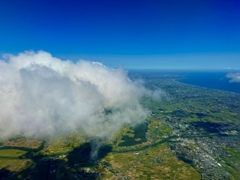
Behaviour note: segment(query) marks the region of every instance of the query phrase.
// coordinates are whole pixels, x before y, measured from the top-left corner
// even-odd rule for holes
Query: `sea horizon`
[[[147,69],[134,69],[127,71],[131,74],[135,74],[135,76],[142,77],[142,78],[147,77],[152,77],[154,76],[155,78],[160,77],[171,77],[178,82],[182,83],[199,87],[217,90],[228,92],[236,93],[240,94],[240,82],[231,82],[230,78],[226,77],[228,73],[235,73],[240,71],[236,69],[217,69],[211,70],[207,69],[201,70],[180,69],[176,70],[172,69],[151,69],[153,70]]]

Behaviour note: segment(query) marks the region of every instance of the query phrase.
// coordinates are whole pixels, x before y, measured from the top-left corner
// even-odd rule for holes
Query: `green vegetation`
[[[0,176],[9,179],[40,179],[44,178],[49,179],[154,179],[182,179],[186,180],[199,179],[240,179],[240,132],[239,128],[240,124],[240,95],[236,94],[194,87],[178,83],[171,79],[148,79],[145,84],[150,87],[159,87],[169,93],[160,100],[154,100],[146,98],[142,98],[142,104],[152,112],[145,123],[135,127],[124,126],[109,143],[108,142],[99,149],[98,157],[91,159],[91,140],[87,138],[82,134],[74,133],[66,137],[59,137],[55,139],[49,139],[41,140],[21,138],[21,137],[4,141],[0,143]]]
[[[128,146],[133,146],[138,144],[142,144],[142,143],[147,141],[146,137],[147,129],[148,131],[148,126],[147,122],[144,123],[139,125],[133,128],[132,129],[131,127],[132,131],[128,131],[128,133],[133,133],[133,136],[132,134],[128,135],[126,135],[122,136],[121,140],[124,141],[118,144],[119,147]]]

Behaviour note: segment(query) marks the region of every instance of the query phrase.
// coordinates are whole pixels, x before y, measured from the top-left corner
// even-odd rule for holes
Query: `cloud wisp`
[[[46,52],[42,51],[35,52],[31,51],[27,51],[16,55],[4,55],[2,60],[0,60],[0,139],[15,137],[19,135],[27,137],[49,137],[59,135],[63,135],[74,132],[82,132],[91,138],[99,138],[109,140],[123,125],[135,125],[140,123],[145,120],[148,112],[140,103],[141,97],[147,94],[154,94],[144,88],[143,84],[129,79],[126,72],[121,69],[112,69],[107,67],[100,63],[95,62],[81,61],[74,63],[70,61],[63,61]]]
[[[239,84],[240,80],[240,72],[236,73],[229,73],[225,76],[230,79],[230,82],[238,82]]]

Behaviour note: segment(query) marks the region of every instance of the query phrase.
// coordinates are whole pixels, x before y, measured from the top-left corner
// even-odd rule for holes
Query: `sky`
[[[70,0],[66,1],[60,0],[0,0],[0,56],[6,53],[17,54],[24,51],[32,50],[36,51],[41,50],[51,53],[54,56],[63,59],[68,59],[74,62],[80,59],[94,61],[98,61],[110,67],[117,68],[119,67],[129,69],[213,69],[240,68],[240,0],[234,0],[137,0]]]

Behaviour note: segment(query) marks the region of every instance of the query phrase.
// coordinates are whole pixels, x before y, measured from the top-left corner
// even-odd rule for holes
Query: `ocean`
[[[237,93],[240,93],[240,82],[230,82],[230,79],[225,76],[229,73],[236,73],[236,71],[188,71],[158,70],[130,70],[129,72],[131,76],[137,77],[148,78],[154,78],[163,77],[174,78],[176,81],[187,84],[201,87],[213,89],[225,91]]]

